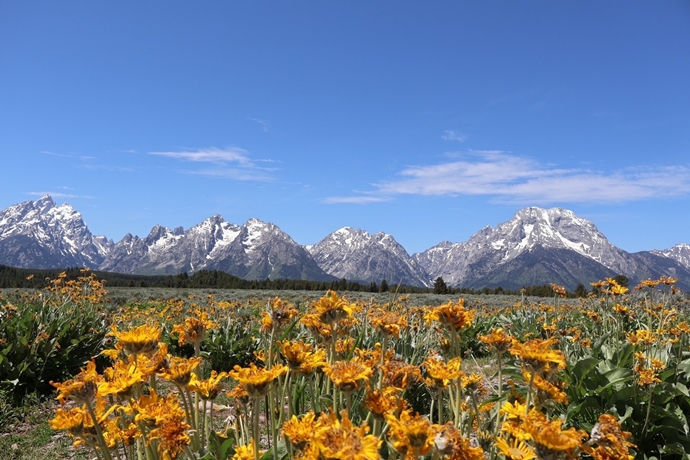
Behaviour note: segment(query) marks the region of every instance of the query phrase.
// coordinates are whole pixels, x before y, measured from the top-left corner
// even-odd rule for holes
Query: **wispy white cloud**
[[[322,202],[329,204],[339,204],[343,203],[356,204],[364,204],[375,203],[380,202],[391,201],[392,197],[376,196],[367,196],[365,195],[363,196],[332,197],[325,198]]]
[[[685,166],[667,167],[657,167],[651,166],[604,171],[576,168],[561,168],[541,164],[532,160],[501,152],[486,152],[472,152],[461,160],[423,166],[411,166],[401,171],[398,178],[373,184],[374,190],[366,193],[365,198],[379,197],[383,200],[402,195],[452,196],[467,195],[482,195],[492,197],[495,201],[522,204],[574,203],[618,203],[690,194],[690,168]],[[326,200],[327,203],[358,203],[359,194],[352,197],[343,197],[338,201]]]
[[[80,166],[81,169],[96,170],[108,171],[115,172],[133,172],[137,169],[130,167],[109,165],[85,164]]]
[[[128,149],[126,150],[111,150],[107,152],[110,153],[116,153],[137,154],[138,152],[137,150],[133,149]]]
[[[244,181],[272,181],[273,177],[269,174],[261,170],[255,170],[235,168],[222,168],[218,169],[187,170],[185,172],[189,174],[209,176],[211,177],[226,178]]]
[[[227,163],[238,163],[242,165],[251,165],[252,163],[248,156],[248,152],[243,149],[237,148],[232,148],[223,150],[214,148],[201,150],[174,152],[170,151],[166,152],[149,152],[150,155],[155,155],[195,162],[202,162],[222,164]]]
[[[34,191],[30,192],[26,192],[27,195],[33,196],[37,196],[42,197],[46,195],[49,195],[54,198],[86,198],[90,199],[94,197],[84,195],[72,194],[60,192],[48,191],[38,192],[40,191]],[[63,186],[59,188],[64,188]]]
[[[453,141],[463,142],[466,140],[466,136],[463,134],[457,131],[453,130],[445,130],[443,135],[440,137],[444,140]]]
[[[97,158],[93,156],[74,154],[66,154],[53,152],[44,150],[39,152],[42,154],[64,158],[77,159],[83,161],[89,161],[97,159]]]
[[[212,148],[192,151],[164,152],[149,152],[150,155],[161,156],[196,163],[210,163],[216,166],[212,169],[186,170],[182,171],[189,174],[203,175],[228,178],[236,180],[251,181],[268,181],[272,180],[271,172],[276,170],[273,168],[260,167],[256,163],[270,163],[270,160],[253,160],[249,157],[249,153],[244,149],[233,147],[234,148],[222,149]]]
[[[264,132],[268,132],[269,130],[270,124],[266,121],[262,120],[252,117],[246,117],[248,121],[249,120],[255,122],[261,125]]]

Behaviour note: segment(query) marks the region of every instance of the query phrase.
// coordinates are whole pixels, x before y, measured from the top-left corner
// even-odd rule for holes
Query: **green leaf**
[[[233,430],[227,430],[228,438],[221,438],[216,432],[212,431],[209,436],[209,455],[213,453],[212,459],[221,460],[226,460],[230,455],[234,453],[234,449],[235,439]]]
[[[632,414],[634,409],[633,408],[633,407],[625,405],[625,411],[623,415],[619,417],[619,423],[623,424]]]
[[[690,375],[690,359],[686,359],[682,361],[677,366],[679,371],[686,375]]]
[[[690,397],[690,391],[689,393],[687,386],[680,382],[676,382],[674,385],[677,390],[684,395],[688,397]]]
[[[578,361],[571,372],[571,373],[575,378],[577,382],[578,382],[601,362],[601,360],[591,357]]]
[[[287,458],[288,455],[285,443],[284,441],[279,441],[275,447],[277,455],[274,457],[280,460]],[[273,453],[274,448],[273,448],[266,451],[260,458],[260,460],[270,460],[274,458]]]
[[[627,381],[631,379],[632,375],[632,369],[617,367],[605,373],[604,376],[608,382],[608,384],[604,386],[597,389],[596,392],[598,394],[602,394],[603,392],[611,387],[620,387]]]

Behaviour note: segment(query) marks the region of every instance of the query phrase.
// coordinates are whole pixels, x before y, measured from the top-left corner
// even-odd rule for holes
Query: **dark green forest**
[[[329,289],[337,291],[373,292],[422,293],[453,294],[496,294],[553,297],[554,291],[550,285],[528,286],[521,290],[505,290],[501,287],[476,289],[464,288],[449,288],[440,276],[432,288],[427,288],[389,284],[385,279],[380,282],[361,283],[344,279],[328,282],[283,279],[245,280],[224,272],[203,270],[192,274],[182,273],[177,275],[157,276],[123,274],[97,271],[93,272],[98,279],[103,281],[106,287],[139,287],[239,289],[266,290],[293,290],[324,291]],[[75,279],[84,274],[79,267],[43,270],[18,268],[0,265],[0,289],[17,288],[43,288],[63,271],[67,274],[67,279]],[[574,293],[567,293],[568,298],[586,296],[588,292],[584,285],[579,285]]]

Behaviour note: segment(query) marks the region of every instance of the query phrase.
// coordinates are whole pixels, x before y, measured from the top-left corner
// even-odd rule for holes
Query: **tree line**
[[[246,280],[224,272],[215,270],[201,270],[190,275],[186,272],[175,275],[138,275],[93,271],[97,278],[103,281],[107,287],[134,287],[189,288],[240,289],[269,290],[297,290],[320,291],[330,290],[341,291],[372,292],[422,293],[480,295],[520,295],[542,297],[554,297],[554,289],[549,285],[540,285],[528,286],[518,290],[504,289],[500,287],[475,289],[462,287],[449,288],[441,276],[437,278],[432,288],[389,284],[385,279],[378,283],[374,281],[367,283],[343,279],[331,281],[319,281],[280,279]],[[40,289],[46,287],[51,279],[55,279],[61,272],[65,272],[68,280],[77,278],[84,275],[82,269],[78,267],[64,269],[26,269],[0,265],[0,288],[33,288]],[[566,292],[566,297],[586,297],[589,292],[582,283],[572,292]]]

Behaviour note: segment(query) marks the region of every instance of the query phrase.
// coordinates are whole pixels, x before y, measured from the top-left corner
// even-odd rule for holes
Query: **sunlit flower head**
[[[535,372],[540,372],[551,365],[555,366],[559,369],[564,369],[566,364],[565,355],[559,350],[554,350],[550,348],[557,342],[555,338],[545,340],[539,339],[533,339],[524,343],[514,341],[512,346],[509,352],[519,358],[522,363],[529,369]]]
[[[240,407],[246,406],[249,402],[251,398],[249,394],[245,388],[241,385],[237,385],[230,390],[225,392],[226,396],[234,399],[236,405]]]
[[[535,450],[538,458],[559,458],[560,452],[564,452],[570,455],[577,448],[581,446],[583,439],[587,434],[580,430],[573,428],[562,430],[562,420],[555,420],[549,421],[544,418],[531,417],[527,417],[522,427],[532,438],[535,444]]]
[[[659,339],[658,335],[653,331],[646,329],[638,329],[633,332],[627,333],[626,337],[627,341],[635,345],[651,345],[657,342]]]
[[[262,312],[262,329],[261,327],[262,332],[270,332],[273,330],[280,330],[289,323],[292,318],[296,316],[299,312],[294,306],[294,305],[277,297],[276,297],[268,301],[269,310],[266,312]]]
[[[184,358],[173,356],[168,358],[165,368],[160,371],[159,374],[163,379],[171,381],[175,384],[181,386],[186,386],[190,381],[192,372],[198,367],[201,362],[201,358],[199,357]]]
[[[171,418],[182,419],[185,415],[185,411],[180,406],[180,402],[176,395],[171,393],[165,397],[160,397],[155,390],[151,389],[149,395],[142,395],[131,403],[135,414],[135,422],[140,423],[149,427],[161,426],[167,419]]]
[[[407,329],[408,325],[406,318],[403,316],[391,311],[378,308],[373,310],[369,314],[369,319],[372,326],[381,332],[386,336],[398,338],[402,329]]]
[[[430,357],[428,357],[422,364],[431,380],[431,386],[427,381],[427,386],[442,388],[447,386],[451,382],[465,375],[461,368],[462,359],[458,357],[450,359],[447,363],[441,360]]]
[[[148,439],[159,439],[158,452],[163,455],[163,458],[175,458],[185,451],[185,447],[191,444],[191,440],[187,431],[192,427],[182,419],[170,417],[166,419],[159,425],[148,433]]]
[[[612,308],[613,312],[622,316],[629,316],[632,314],[632,310],[628,307],[617,303]]]
[[[318,420],[318,426],[307,449],[306,458],[317,458],[329,460],[337,459],[362,460],[379,460],[378,450],[383,441],[379,440],[378,437],[368,434],[368,428],[366,424],[358,427],[353,425],[345,411],[341,411],[341,421],[336,417],[335,413],[331,412],[321,414]]]
[[[249,444],[235,447],[235,452],[231,460],[255,460],[254,443],[254,439],[252,439]],[[263,451],[259,450],[259,457],[262,457],[264,453]]]
[[[218,327],[219,324],[209,319],[207,313],[198,310],[195,312],[197,316],[191,316],[186,318],[183,324],[178,324],[173,326],[172,332],[178,335],[178,344],[182,346],[188,343],[197,347],[204,339],[208,330]]]
[[[383,372],[383,385],[390,386],[400,389],[405,389],[417,381],[421,380],[421,372],[418,366],[407,364],[403,360],[389,359],[380,370]]]
[[[615,279],[611,278],[606,278],[606,284],[609,286],[604,290],[607,294],[611,294],[615,296],[621,295],[627,293],[629,290],[625,287],[620,285]]]
[[[294,415],[293,415],[291,419],[283,423],[281,430],[282,434],[287,438],[294,448],[299,450],[303,449],[314,434],[315,430],[319,426],[316,420],[314,412],[312,410],[300,418]]]
[[[54,430],[66,430],[73,436],[82,436],[85,421],[89,416],[86,410],[81,407],[76,407],[69,410],[65,410],[61,408],[57,408],[55,417],[51,420],[49,422],[50,427]]]
[[[129,363],[119,360],[112,367],[108,368],[104,371],[104,381],[98,385],[98,393],[103,396],[112,395],[116,396],[120,400],[127,399],[132,396],[135,390],[146,381],[145,376],[135,362]]]
[[[144,324],[136,328],[126,331],[118,331],[115,325],[112,326],[109,335],[113,336],[117,339],[116,348],[120,350],[124,350],[127,354],[132,355],[153,353],[157,350],[158,344],[161,338],[161,331],[159,327]]]
[[[512,337],[504,332],[504,328],[495,328],[487,335],[478,335],[477,338],[482,342],[487,345],[490,351],[501,354],[506,352],[510,348],[512,341]]]
[[[590,440],[583,446],[584,450],[595,458],[627,459],[630,447],[636,446],[628,441],[632,436],[632,433],[623,431],[621,426],[616,417],[609,414],[602,414],[593,428],[590,436]],[[595,450],[590,447],[593,443],[599,446],[599,451],[595,452]]]
[[[461,387],[466,394],[471,394],[477,392],[481,392],[484,388],[483,383],[484,379],[482,375],[475,373],[471,373],[473,374],[462,376],[461,379]]]
[[[386,414],[393,414],[398,413],[407,408],[407,401],[399,396],[398,394],[400,390],[393,387],[384,387],[382,390],[376,389],[367,393],[366,397],[364,399],[363,404],[373,415],[377,419],[382,420]]]
[[[446,327],[457,331],[471,326],[474,320],[475,314],[474,310],[466,310],[464,306],[465,301],[464,297],[455,303],[451,301],[436,307],[430,307],[424,318],[429,323],[437,321]]]
[[[255,398],[266,395],[270,390],[270,386],[277,379],[288,372],[288,367],[283,365],[277,365],[270,369],[262,368],[258,368],[254,363],[250,363],[249,367],[243,368],[236,364],[234,370],[227,373],[230,377],[238,381],[252,398]]]
[[[97,433],[95,427],[96,422],[100,427],[107,423],[110,416],[114,411],[122,407],[118,405],[113,405],[108,408],[104,398],[96,396],[95,401],[92,407],[96,420],[95,422],[91,416],[86,404],[71,409],[66,411],[61,408],[57,409],[55,418],[49,421],[49,425],[56,430],[66,430],[71,437],[75,438],[74,447],[85,444],[91,447],[95,447],[98,442]]]
[[[499,437],[495,440],[495,445],[508,460],[531,460],[537,458],[533,449],[524,441],[513,438],[508,442],[505,438]]]
[[[388,423],[389,429],[389,437],[392,441],[393,447],[400,453],[406,456],[406,458],[413,459],[428,454],[434,445],[434,437],[438,430],[428,419],[418,414],[412,415],[410,411],[406,410],[400,413],[399,418],[392,414],[388,414],[384,417]]]
[[[563,298],[566,297],[566,288],[563,286],[552,283],[550,283],[550,285],[556,295]]]
[[[563,404],[567,404],[568,401],[567,396],[563,389],[564,384],[553,383],[536,374],[532,377],[532,373],[527,370],[523,371],[523,376],[526,382],[528,382],[532,380],[534,389],[536,394],[536,401],[538,405],[542,405],[547,402],[550,401]]]
[[[346,392],[357,390],[367,385],[369,379],[373,374],[373,369],[358,361],[353,360],[351,361],[337,361],[332,364],[324,367],[323,371],[340,390]]]
[[[436,431],[434,439],[434,445],[439,454],[445,459],[452,460],[484,460],[484,453],[481,447],[471,447],[469,439],[462,436],[461,432],[454,426],[451,421]]]
[[[229,373],[223,372],[219,373],[215,370],[212,370],[209,379],[198,380],[195,374],[193,374],[188,386],[190,390],[196,392],[203,400],[214,400],[219,394],[221,390],[220,381],[227,377]]]
[[[638,385],[643,386],[647,386],[652,385],[656,383],[661,383],[661,381],[658,377],[658,374],[653,369],[647,368],[638,368],[636,370],[638,374]]]
[[[650,289],[652,289],[661,284],[661,280],[656,280],[646,279],[648,280],[644,280],[638,284],[635,288],[635,290]]]
[[[300,321],[304,326],[308,328],[311,333],[316,337],[330,342],[332,335],[333,331],[331,325],[322,322],[318,313],[305,313],[300,319]]]
[[[312,303],[313,308],[315,309],[319,316],[320,321],[325,324],[333,324],[343,319],[352,317],[354,309],[352,305],[340,298],[335,291],[328,290],[326,294],[317,301]]]
[[[63,406],[67,400],[74,400],[80,403],[90,402],[96,394],[98,388],[98,384],[102,382],[103,378],[97,373],[95,360],[91,360],[87,364],[86,370],[82,368],[80,373],[75,378],[62,383],[50,382],[51,385],[57,388],[58,394],[56,398]]]

